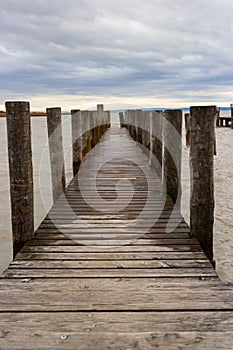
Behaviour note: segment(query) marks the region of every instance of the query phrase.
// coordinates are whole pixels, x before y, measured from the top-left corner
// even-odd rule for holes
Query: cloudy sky
[[[42,110],[50,106],[60,106],[65,110],[72,108],[91,108],[97,103],[104,103],[110,108],[127,107],[175,107],[205,104],[229,105],[233,100],[233,0],[227,0],[95,0],[0,0],[0,109],[4,109],[4,100],[30,100],[32,110]]]

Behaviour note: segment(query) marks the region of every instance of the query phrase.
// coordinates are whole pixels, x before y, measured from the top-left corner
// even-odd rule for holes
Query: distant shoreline
[[[45,117],[48,115],[44,112],[34,111],[36,112],[31,112],[31,117]],[[143,110],[168,110],[172,108],[166,108],[156,107],[154,108],[140,108]],[[185,112],[188,113],[190,108],[188,107],[184,107],[182,108],[173,108],[176,109],[181,109],[185,114]],[[124,109],[120,110],[110,110],[111,113],[117,113],[124,112],[128,109]],[[6,112],[2,111],[0,111],[0,118],[5,118],[6,116]],[[229,107],[220,107],[220,110],[222,111],[226,110],[229,111],[232,109]],[[70,115],[70,112],[64,111],[63,113],[62,111],[62,116]]]
[[[44,112],[31,112],[30,115],[31,113],[31,117],[37,117],[46,116],[46,113]],[[2,111],[0,111],[0,118],[2,118],[6,117],[6,112]]]

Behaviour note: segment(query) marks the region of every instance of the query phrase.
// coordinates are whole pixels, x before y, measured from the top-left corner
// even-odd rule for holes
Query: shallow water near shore
[[[233,190],[231,177],[233,166],[233,154],[232,150],[233,140],[233,130],[229,128],[218,128],[216,132],[217,134],[217,155],[215,158],[215,206],[214,245],[214,256],[216,263],[217,273],[223,281],[233,281]],[[47,130],[45,117],[32,117],[32,142],[33,158],[34,190],[35,230],[47,213],[52,205],[51,175],[49,158]],[[0,237],[1,241],[0,250],[0,272],[6,268],[12,259],[11,226],[9,179],[6,126],[6,118],[0,118],[0,172],[1,176],[0,189]],[[183,144],[182,169],[182,212],[187,222],[189,222],[189,151]],[[63,138],[67,184],[71,180],[72,176],[71,128],[71,123],[70,116],[63,116],[62,120],[63,134]],[[118,127],[118,115],[112,115],[113,126]],[[223,111],[222,114],[229,114],[229,111]]]

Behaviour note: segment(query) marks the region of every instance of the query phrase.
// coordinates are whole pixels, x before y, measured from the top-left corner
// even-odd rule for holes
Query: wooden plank
[[[64,291],[67,290],[67,286],[69,286],[69,291],[86,290],[112,291],[123,290],[128,291],[132,290],[135,291],[135,281],[137,284],[137,291],[145,290],[143,291],[151,290],[151,291],[164,289],[165,290],[179,290],[181,294],[183,291],[187,292],[187,290],[211,290],[219,293],[223,290],[232,290],[232,284],[223,284],[216,276],[198,278],[194,276],[186,277],[179,277],[175,278],[171,277],[166,277],[156,278],[150,277],[146,278],[142,277],[135,278],[131,277],[124,278],[120,277],[113,278],[109,277],[103,278],[93,278],[87,277],[71,278],[67,277],[66,279],[58,277],[56,278],[21,278],[13,279],[15,278],[0,279],[1,288],[2,294],[5,289],[6,293],[10,290],[20,290],[28,291],[28,285],[39,292],[45,290],[52,290],[56,285],[56,290]]]
[[[108,290],[101,290],[97,287],[91,290],[88,288],[81,290],[68,290],[67,285],[62,288],[54,283],[49,288],[44,286],[38,290],[29,283],[24,285],[27,287],[18,289],[13,286],[8,289],[11,297],[9,300],[6,291],[0,291],[0,309],[2,312],[13,311],[54,311],[70,311],[74,312],[87,311],[143,311],[147,310],[156,311],[196,311],[215,311],[219,311],[224,310],[233,312],[233,290],[220,290],[219,292],[207,288],[203,291],[202,289],[183,289],[181,294],[181,289],[161,288],[146,290],[141,289],[135,290],[125,290],[122,284],[120,294],[118,289]]]
[[[147,312],[143,311],[141,312],[90,312],[81,312],[77,313],[69,312],[57,312],[56,314],[47,312],[41,313],[36,312],[32,314],[26,312],[16,313],[0,313],[0,327],[4,335],[4,330],[10,330],[10,334],[6,334],[4,339],[6,340],[20,334],[21,326],[28,330],[24,333],[26,338],[28,333],[35,336],[37,332],[44,332],[43,336],[47,336],[54,333],[55,329],[65,335],[68,329],[71,336],[76,332],[98,333],[107,332],[116,333],[120,332],[124,333],[147,332],[153,330],[157,332],[178,332],[197,331],[201,328],[203,332],[219,332],[232,331],[233,323],[233,316],[232,312],[211,311],[175,312]],[[30,324],[27,323],[30,318]]]
[[[133,233],[129,233],[125,234],[116,232],[109,235],[106,235],[103,231],[98,234],[84,234],[74,233],[69,235],[69,239],[63,238],[65,239],[34,239],[26,243],[26,246],[70,246],[80,244],[79,239],[82,245],[107,245],[105,246],[113,245],[117,245],[121,246],[125,244],[132,241],[131,245],[143,246],[145,245],[170,246],[183,246],[187,247],[198,246],[197,242],[192,239],[157,239],[153,238],[139,239],[136,238],[140,235]]]
[[[102,253],[102,249],[97,251],[91,252],[67,253],[49,253],[40,253],[32,252],[28,253],[21,252],[17,254],[17,261],[21,260],[44,260],[92,260],[96,261],[101,260],[156,260],[170,260],[188,260],[192,259],[193,261],[200,260],[207,260],[203,252],[141,252],[127,252],[129,251],[119,253],[115,252],[109,252]]]
[[[146,246],[129,245],[113,247],[109,246],[88,246],[84,245],[64,246],[34,246],[26,245],[22,248],[21,252],[28,253],[32,252],[33,253],[46,253],[44,252],[51,253],[73,253],[96,252],[104,253],[109,252],[134,252],[202,252],[202,251],[199,245],[180,245],[160,246],[144,245]],[[203,252],[203,257],[205,256]]]
[[[133,333],[119,333],[115,334],[110,332],[96,334],[95,332],[91,333],[89,331],[83,332],[65,332],[69,335],[66,340],[61,340],[61,332],[54,330],[52,334],[48,333],[45,329],[44,331],[36,332],[30,336],[26,335],[15,336],[3,341],[4,350],[12,349],[15,343],[18,345],[17,349],[22,350],[41,349],[64,349],[64,345],[68,349],[77,349],[77,342],[79,350],[95,349],[100,350],[105,349],[114,350],[137,349],[143,349],[148,350],[158,348],[162,350],[175,349],[200,350],[204,349],[223,350],[227,350],[231,349],[233,338],[233,332],[216,332],[213,336],[212,332],[204,332],[200,331],[196,332],[156,332],[156,331]]]
[[[138,260],[100,260],[96,261],[91,260],[87,261],[79,260],[55,260],[50,261],[44,260],[20,260],[14,261],[10,264],[10,268],[32,268],[36,269],[51,268],[59,269],[64,268],[68,269],[72,268],[79,269],[90,269],[94,268],[98,269],[111,268],[122,268],[126,269],[131,268],[137,269],[141,268],[145,269],[152,268],[191,268],[206,267],[211,268],[211,263],[207,260],[162,260]]]
[[[109,277],[118,278],[129,277],[133,277],[137,278],[142,277],[150,277],[154,278],[167,277],[188,277],[192,276],[199,277],[211,277],[216,275],[215,271],[211,268],[168,268],[162,268],[158,269],[154,268],[148,269],[136,269],[138,268],[132,269],[124,268],[120,267],[116,269],[79,269],[69,268],[71,269],[64,268],[60,269],[50,268],[39,269],[27,268],[18,269],[9,267],[3,274],[4,277],[11,278],[26,278],[35,277],[39,278],[56,277],[60,277],[64,278],[69,277],[77,278],[82,277],[100,277],[104,278]]]
[[[170,234],[162,233],[148,233],[146,234],[142,237],[141,238],[145,239],[150,238],[150,239],[154,238],[159,239],[171,239],[171,240],[175,239],[182,240],[186,239],[190,239],[190,237],[188,233],[180,232],[176,233],[168,233]],[[67,238],[64,233],[62,233],[57,229],[53,229],[55,230],[48,229],[50,230],[42,230],[36,233],[35,238],[39,240],[42,239],[47,239],[45,240],[54,239],[58,239],[62,240],[63,239],[67,239]],[[79,235],[86,237],[89,235],[80,233]],[[72,233],[76,234],[78,233],[73,230],[68,234],[72,234]],[[108,233],[109,237],[113,235]],[[90,236],[92,236],[97,234],[93,234]]]
[[[104,137],[108,138],[115,137],[108,143],[100,143],[103,151],[92,150],[96,152],[94,160],[85,176],[89,176],[91,169],[97,168],[98,161],[97,157],[102,157],[104,161],[107,155],[117,154],[119,158],[111,160],[101,175],[99,193],[110,201],[115,199],[117,176],[138,176],[136,183],[140,189],[133,200],[134,205],[129,205],[124,211],[117,213],[103,213],[93,210],[82,201],[77,179],[73,180],[67,192],[68,200],[71,209],[79,213],[79,218],[90,224],[90,229],[77,224],[77,216],[66,210],[63,196],[56,204],[51,212],[52,222],[49,214],[36,233],[36,237],[22,249],[0,280],[0,348],[5,349],[82,349],[150,349],[158,348],[166,350],[175,348],[188,349],[230,349],[233,341],[233,285],[225,285],[218,278],[196,240],[190,239],[188,226],[178,213],[173,223],[181,222],[171,235],[166,232],[166,226],[172,210],[171,200],[168,199],[161,216],[154,227],[132,244],[122,246],[123,238],[134,236],[134,228],[126,230],[123,224],[135,218],[143,207],[147,194],[146,184],[142,177],[141,169],[148,169],[148,162],[144,154],[139,157],[143,168],[133,167],[128,160],[121,162],[122,153],[117,150],[118,137],[125,139],[124,148],[128,156],[133,155],[136,163],[139,153],[135,151],[135,145],[125,137],[124,130],[119,134],[118,130],[109,130]],[[103,242],[122,244],[118,246],[86,246],[70,239],[78,237],[82,243],[95,243],[101,235]],[[146,212],[145,225],[150,218],[153,210],[159,210],[159,195],[153,202],[150,210]],[[122,204],[128,194],[122,186]],[[94,192],[87,191],[91,199]],[[161,184],[154,182],[157,188]],[[62,226],[62,233],[57,229]],[[87,155],[86,161],[92,156]],[[107,175],[113,178],[106,179]]]

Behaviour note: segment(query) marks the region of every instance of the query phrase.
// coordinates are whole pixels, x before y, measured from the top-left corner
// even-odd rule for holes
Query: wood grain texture
[[[231,349],[233,341],[233,289],[231,284],[225,285],[219,279],[196,239],[190,237],[189,228],[179,212],[171,220],[174,229],[168,234],[167,227],[173,207],[171,199],[165,195],[161,197],[161,181],[150,166],[147,157],[129,136],[125,128],[111,128],[105,133],[100,142],[86,157],[82,165],[85,180],[83,188],[77,176],[71,182],[65,194],[61,196],[36,232],[35,237],[26,244],[9,267],[0,278],[0,349],[75,349],[123,350],[138,349],[201,349]],[[97,171],[97,190],[103,202],[98,207],[98,199],[92,188],[92,175]],[[150,223],[151,217],[155,213],[159,214],[154,222]],[[148,208],[144,209],[151,193],[152,199]],[[128,197],[131,188],[135,190],[132,197]],[[143,221],[137,218],[144,211]],[[113,211],[113,202],[119,200]],[[137,238],[128,242],[136,233]],[[135,136],[135,128],[130,131]]]

